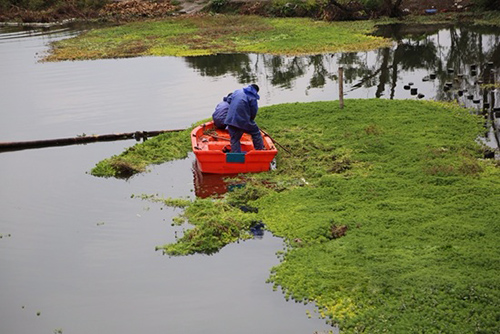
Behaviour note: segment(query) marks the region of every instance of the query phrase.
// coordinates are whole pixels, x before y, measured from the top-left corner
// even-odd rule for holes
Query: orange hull
[[[216,129],[212,121],[203,124],[193,129],[191,136],[192,148],[197,160],[198,167],[202,173],[223,174],[231,174],[268,171],[271,163],[278,151],[269,137],[263,134],[265,150],[255,150],[250,135],[244,134],[240,141],[241,145],[242,153],[223,153],[225,147],[230,148],[230,143],[229,134],[227,130]]]

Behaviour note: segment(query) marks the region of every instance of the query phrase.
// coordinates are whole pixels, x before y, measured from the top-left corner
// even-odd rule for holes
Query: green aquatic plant
[[[485,149],[477,139],[484,131],[484,119],[453,104],[408,100],[371,99],[367,100],[346,100],[344,109],[340,109],[337,102],[291,103],[260,108],[259,124],[293,154],[279,150],[276,169],[265,173],[245,175],[241,180],[245,185],[219,199],[195,199],[187,204],[176,223],[190,223],[176,242],[158,248],[173,256],[197,253],[212,254],[228,243],[250,237],[249,228],[261,220],[268,230],[286,241],[286,249],[279,254],[280,264],[272,268],[269,280],[275,290],[281,289],[286,299],[313,304],[319,316],[329,323],[338,325],[343,333],[381,333],[431,332],[456,333],[494,333],[500,325],[500,249],[497,244],[500,239],[500,205],[500,163],[484,158]]]
[[[169,18],[161,21],[143,22],[135,22],[119,26],[92,30],[73,38],[61,40],[54,43],[50,54],[46,57],[47,61],[109,58],[130,57],[149,55],[158,56],[190,56],[246,52],[280,54],[314,54],[326,52],[370,50],[391,44],[388,39],[368,35],[374,29],[375,23],[370,21],[354,22],[326,22],[303,18],[267,18],[256,16],[222,15],[206,15],[204,16]]]
[[[266,109],[266,121],[272,124],[276,139],[290,146],[294,145],[313,162],[299,156],[291,158],[301,166],[298,170],[289,165],[290,161],[278,161],[278,172],[305,176],[310,185],[260,197],[254,204],[259,210],[259,216],[273,233],[284,237],[291,244],[280,265],[274,267],[269,281],[283,290],[286,298],[316,303],[319,311],[330,323],[339,325],[343,333],[459,332],[494,331],[498,326],[500,299],[500,265],[493,260],[500,255],[500,249],[495,246],[500,237],[500,208],[495,200],[500,194],[500,173],[497,162],[482,159],[483,148],[475,140],[482,130],[480,119],[453,105],[426,102],[378,100],[364,101],[348,100],[344,111],[329,103],[314,103],[306,105],[282,105]],[[335,159],[326,158],[341,147],[349,152],[349,161],[355,161],[350,168],[337,173],[329,167]],[[300,143],[302,136],[278,130],[274,126],[291,127],[301,123],[304,132],[315,129],[307,148]],[[332,227],[346,227],[341,238],[332,238]],[[292,137],[298,137],[299,145],[293,141]]]
[[[484,89],[492,90],[500,88],[500,83],[490,83],[486,84],[480,84],[480,86],[483,90]]]
[[[191,200],[187,199],[177,198],[165,198],[161,197],[157,194],[147,195],[149,194],[134,195],[134,194],[130,196],[132,197],[130,198],[138,198],[152,202],[158,202],[162,203],[167,206],[175,208],[184,208],[190,205],[191,201]]]
[[[175,256],[182,255],[187,255],[196,253],[207,254],[212,254],[217,252],[226,245],[237,241],[247,239],[252,237],[249,231],[251,227],[258,223],[255,212],[244,212],[239,208],[229,204],[222,200],[203,199],[199,199],[186,206],[184,212],[173,222],[178,225],[183,223],[187,220],[192,226],[183,231],[183,235],[177,239],[175,243],[168,244],[157,247],[157,250],[161,250],[166,254]],[[171,206],[173,202],[169,201],[165,201],[166,206]]]
[[[90,171],[91,175],[102,177],[110,177],[127,178],[137,173],[145,172],[148,165],[161,163],[172,160],[185,158],[190,150],[189,129],[183,131],[166,133],[160,135],[141,143],[136,144],[120,154],[101,161]]]

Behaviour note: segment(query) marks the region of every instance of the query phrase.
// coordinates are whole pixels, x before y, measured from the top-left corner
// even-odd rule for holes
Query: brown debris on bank
[[[42,10],[31,10],[15,6],[3,11],[0,11],[0,22],[21,23],[45,23],[58,22],[72,20],[86,20],[98,17],[98,10],[92,9],[90,8],[83,11],[71,4],[66,4],[57,8],[53,8]]]
[[[138,0],[132,0],[130,1],[114,1],[107,4],[100,8],[93,8],[91,7],[82,9],[70,3],[65,3],[56,7],[35,11],[13,6],[8,10],[0,12],[0,22],[40,23],[59,22],[68,20],[99,21],[128,21],[132,20],[160,18],[171,16],[181,9],[180,5],[175,5],[169,0],[152,1]]]
[[[155,18],[169,16],[179,8],[178,6],[174,5],[169,1],[157,2],[153,2],[138,0],[134,0],[130,1],[122,1],[109,4],[99,11],[99,17],[111,17],[116,19],[139,18]]]
[[[226,12],[235,14],[272,16],[283,17],[313,17],[331,21],[344,20],[368,19],[388,15],[427,15],[429,10],[434,9],[437,13],[448,12],[462,12],[470,9],[472,0],[403,0],[395,2],[389,2],[392,7],[383,6],[375,11],[368,10],[360,1],[353,0],[345,3],[335,0],[329,0],[314,7],[302,6],[293,1],[280,5],[270,0],[176,0],[174,5],[172,0],[159,0],[155,1],[141,0],[114,0],[101,7],[78,8],[73,2],[64,2],[56,7],[37,11],[29,10],[14,6],[7,10],[0,12],[0,22],[35,22],[39,23],[58,22],[67,20],[102,21],[128,21],[146,19],[155,19],[184,14],[195,14],[202,11]],[[104,4],[109,0],[103,0]]]

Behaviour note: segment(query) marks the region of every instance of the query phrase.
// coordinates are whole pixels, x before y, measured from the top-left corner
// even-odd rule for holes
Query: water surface
[[[0,288],[0,333],[51,333],[60,328],[65,333],[128,333],[151,332],[190,333],[307,333],[331,328],[322,320],[306,317],[306,310],[313,311],[313,306],[288,302],[266,282],[271,266],[279,264],[274,252],[283,249],[282,241],[267,233],[262,238],[229,245],[213,256],[166,257],[155,251],[155,246],[174,241],[181,228],[169,225],[178,211],[131,197],[140,194],[157,194],[167,197],[195,197],[200,189],[195,187],[196,174],[192,171],[193,157],[152,167],[151,172],[125,180],[94,178],[87,173],[98,161],[121,152],[135,141],[114,142],[0,153]],[[390,29],[397,41],[393,47],[370,52],[329,54],[303,57],[286,57],[250,54],[179,58],[156,57],[51,63],[39,62],[51,41],[75,35],[79,31],[68,27],[30,29],[0,28],[0,141],[35,140],[81,135],[183,128],[210,116],[215,106],[228,92],[253,82],[261,87],[261,106],[290,102],[333,100],[338,98],[338,68],[344,68],[346,98],[373,98],[455,100],[482,113],[484,101],[492,108],[499,107],[498,90],[485,91],[477,82],[499,81],[500,41],[498,28],[435,27],[432,31],[405,32],[402,26]],[[495,140],[490,131],[484,140],[495,147]],[[404,88],[411,83],[423,97]],[[476,104],[466,97],[472,94],[481,102]],[[453,83],[450,89],[443,88],[447,82]],[[218,180],[205,179],[220,186]],[[471,67],[478,66],[474,74]]]

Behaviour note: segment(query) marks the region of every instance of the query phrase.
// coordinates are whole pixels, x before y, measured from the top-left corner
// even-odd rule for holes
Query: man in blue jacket
[[[231,102],[231,97],[232,93],[229,93],[228,95],[224,97],[222,101],[216,106],[215,110],[212,115],[213,120],[216,127],[220,129],[225,129],[226,125],[225,120],[227,116],[229,107],[229,103]]]
[[[245,133],[249,133],[252,137],[253,145],[256,150],[263,150],[264,148],[263,139],[259,128],[254,120],[257,114],[258,108],[258,101],[260,97],[258,94],[259,88],[256,84],[252,84],[236,91],[232,93],[227,116],[225,120],[230,136],[231,152],[236,153],[241,153],[241,147],[240,140],[244,132]]]

